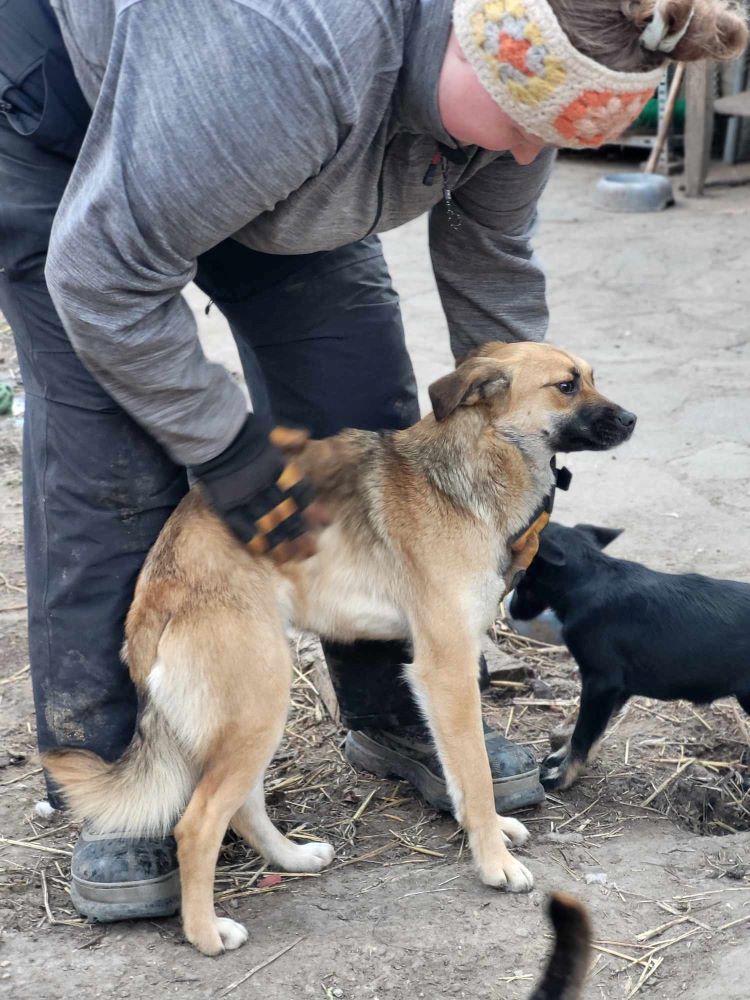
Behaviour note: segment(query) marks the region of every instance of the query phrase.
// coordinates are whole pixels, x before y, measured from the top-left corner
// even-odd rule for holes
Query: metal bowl
[[[596,207],[612,212],[647,212],[660,211],[674,203],[672,185],[668,178],[655,174],[622,173],[603,176],[597,183],[594,194],[594,202]]]

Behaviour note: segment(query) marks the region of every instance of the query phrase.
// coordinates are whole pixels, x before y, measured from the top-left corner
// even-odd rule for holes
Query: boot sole
[[[123,920],[171,916],[179,912],[181,899],[179,871],[176,870],[154,879],[128,883],[97,883],[72,876],[70,889],[71,899],[76,909],[81,915],[94,922],[113,922]]]
[[[412,784],[430,805],[441,811],[452,813],[453,808],[445,781],[420,762],[392,748],[385,747],[361,732],[350,731],[347,735],[345,745],[345,757],[355,768],[367,771],[381,778],[399,778]],[[539,779],[539,767],[520,774],[492,780],[496,809],[500,813],[504,814],[539,804],[545,800],[545,793]]]

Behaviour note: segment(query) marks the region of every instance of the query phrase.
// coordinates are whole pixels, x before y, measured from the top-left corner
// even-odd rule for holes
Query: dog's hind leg
[[[252,790],[243,805],[232,818],[231,826],[239,835],[249,843],[270,863],[286,871],[304,873],[315,873],[320,871],[332,861],[335,853],[333,848],[329,843],[309,841],[303,844],[297,844],[281,834],[269,818],[266,811],[262,780]]]
[[[241,946],[248,937],[244,927],[232,920],[215,916],[213,901],[214,874],[222,838],[233,816],[242,808],[252,790],[262,782],[263,775],[283,735],[291,678],[290,655],[282,632],[271,619],[269,629],[256,619],[250,632],[245,618],[231,613],[221,617],[214,614],[211,620],[212,630],[192,628],[192,638],[175,636],[172,643],[190,645],[194,664],[200,661],[204,675],[211,671],[210,682],[205,688],[205,721],[213,736],[202,757],[202,776],[175,831],[182,888],[182,916],[185,935],[193,945],[208,956]]]
[[[209,763],[192,797],[184,815],[175,828],[182,889],[182,917],[185,936],[203,954],[211,956],[240,947],[247,939],[245,927],[229,918],[216,918],[213,902],[214,875],[220,846],[231,818],[247,795],[248,785],[257,779],[257,774],[250,775],[250,771],[262,771],[268,760],[258,761],[256,768],[248,768],[246,762],[238,762],[228,747],[226,754]]]

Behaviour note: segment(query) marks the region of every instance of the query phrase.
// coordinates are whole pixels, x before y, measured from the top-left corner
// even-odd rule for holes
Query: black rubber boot
[[[452,805],[438,755],[426,726],[404,726],[397,730],[369,729],[348,732],[345,748],[346,757],[355,768],[368,771],[381,777],[401,778],[414,786],[431,806],[442,811],[452,812]],[[528,749],[513,743],[500,734],[492,731],[485,725],[485,742],[492,772],[495,802],[498,813],[504,814],[541,803],[546,798],[539,778],[539,768],[533,755]]]
[[[71,898],[77,911],[92,921],[101,922],[168,916],[175,914],[180,909],[180,883],[175,838],[125,837],[92,834],[84,828],[74,849],[71,866]]]

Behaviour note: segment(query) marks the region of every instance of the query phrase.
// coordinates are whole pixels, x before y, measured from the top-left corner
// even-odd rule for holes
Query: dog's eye
[[[557,384],[556,388],[557,387],[560,392],[567,395],[570,394],[574,394],[576,391],[577,385],[575,381],[571,380],[572,381],[565,381]]]

